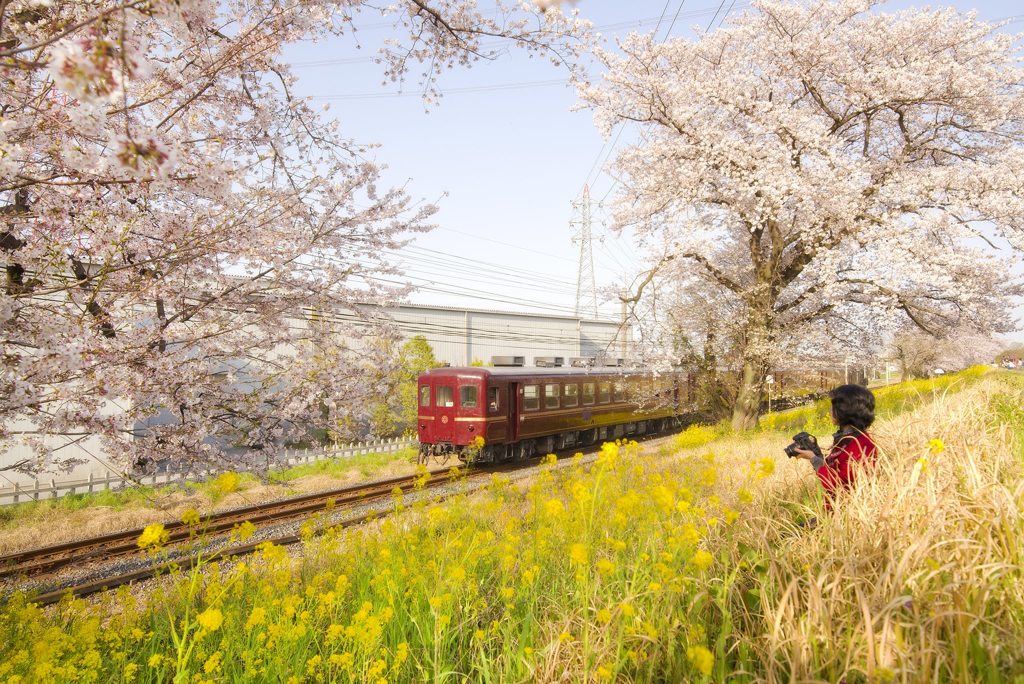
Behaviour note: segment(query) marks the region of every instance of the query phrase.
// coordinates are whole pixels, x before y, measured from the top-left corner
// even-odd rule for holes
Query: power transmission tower
[[[573,236],[573,242],[579,242],[580,249],[579,256],[576,299],[575,313],[578,318],[585,314],[596,319],[598,315],[597,306],[597,295],[593,259],[591,220],[591,207],[589,185],[585,183],[581,200],[572,204],[574,211],[580,218],[570,223],[577,229]]]

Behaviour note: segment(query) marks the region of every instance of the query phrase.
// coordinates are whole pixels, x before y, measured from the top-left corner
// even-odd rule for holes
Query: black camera
[[[793,443],[785,447],[785,452],[789,458],[797,457],[796,449],[812,451],[817,457],[822,457],[822,453],[815,437],[807,432],[801,432],[793,436]]]

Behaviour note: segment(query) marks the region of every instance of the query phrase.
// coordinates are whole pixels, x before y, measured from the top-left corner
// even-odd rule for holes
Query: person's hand
[[[817,455],[812,451],[798,448],[794,450],[797,457],[802,459],[811,460]]]

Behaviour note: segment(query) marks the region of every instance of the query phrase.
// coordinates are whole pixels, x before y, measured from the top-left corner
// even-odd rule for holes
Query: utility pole
[[[571,204],[581,218],[570,223],[577,228],[572,238],[574,243],[578,241],[580,247],[578,269],[575,313],[578,318],[586,314],[596,319],[598,315],[596,285],[593,261],[591,207],[589,185],[585,185],[581,200]]]

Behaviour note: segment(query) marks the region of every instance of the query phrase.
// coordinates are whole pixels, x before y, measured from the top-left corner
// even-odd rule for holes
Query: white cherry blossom
[[[1007,303],[1021,288],[1014,270],[1024,243],[1024,81],[1018,38],[950,9],[887,12],[872,0],[759,1],[727,26],[693,40],[674,39],[660,44],[651,35],[630,35],[613,51],[596,52],[608,70],[599,82],[580,81],[579,94],[606,136],[617,125],[639,126],[639,139],[619,154],[611,170],[621,182],[615,210],[616,224],[633,228],[656,265],[638,284],[685,309],[711,296],[721,312],[718,340],[729,340],[742,378],[733,414],[734,425],[745,428],[755,423],[768,367],[817,349],[854,355],[880,346],[882,332],[909,321],[937,336],[954,329],[1003,330],[1009,326]],[[647,339],[654,346],[695,329],[672,328],[670,314],[662,314]]]

